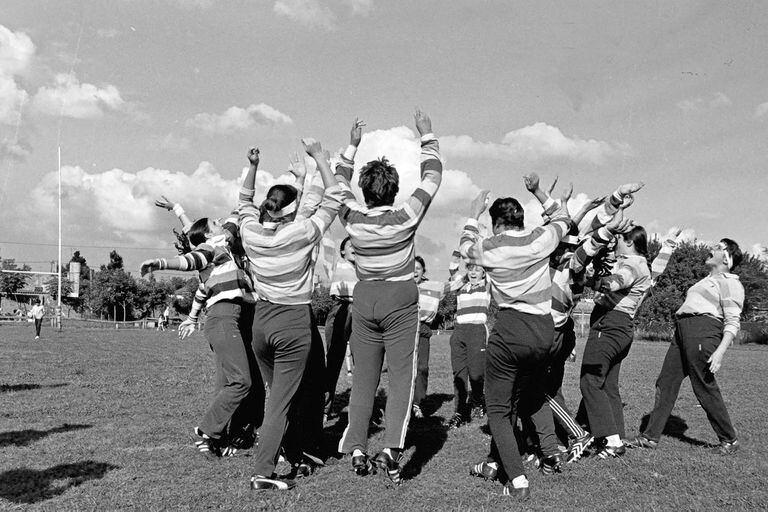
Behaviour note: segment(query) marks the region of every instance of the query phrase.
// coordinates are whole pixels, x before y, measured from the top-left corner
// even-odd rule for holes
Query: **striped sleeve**
[[[354,159],[357,149],[355,146],[349,145],[340,158],[339,162],[337,163],[335,176],[341,190],[343,198],[342,200],[343,208],[357,208],[361,206],[358,202],[351,188],[351,182],[354,170]]]
[[[601,248],[608,244],[612,236],[604,226],[593,233],[593,235],[583,243],[578,246],[573,256],[570,260],[570,269],[572,273],[578,273],[582,272]]]
[[[335,185],[324,190],[322,201],[317,210],[309,219],[316,225],[319,230],[319,235],[322,236],[327,230],[335,219],[343,200],[343,193],[340,186]]]
[[[200,244],[195,250],[180,256],[171,259],[161,258],[159,266],[160,270],[171,269],[185,271],[199,271],[205,269],[209,264],[213,262],[214,256],[214,249],[206,244]]]
[[[661,276],[666,269],[675,248],[674,242],[670,242],[670,239],[665,239],[662,244],[658,254],[651,264],[651,287],[655,286],[659,277]]]
[[[420,184],[405,203],[404,208],[412,218],[422,218],[426,212],[430,204],[438,190],[442,180],[442,163],[440,159],[439,144],[434,135],[430,133],[421,137],[421,180]]]
[[[253,200],[255,193],[255,189],[250,189],[243,186],[240,190],[238,200],[238,223],[241,228],[255,224],[259,224],[260,218],[260,212],[254,203]]]
[[[636,275],[634,267],[624,264],[620,260],[611,275],[596,280],[595,285],[595,290],[603,293],[614,292],[630,288],[633,284],[640,276]]]
[[[310,218],[318,209],[321,205],[325,189],[322,179],[322,175],[317,171],[312,177],[309,185],[305,186],[303,191],[299,190],[301,196],[296,218]],[[298,185],[299,180],[296,181]]]
[[[610,197],[598,210],[596,215],[592,219],[590,223],[580,229],[580,235],[585,235],[591,232],[594,232],[607,224],[612,219],[613,215],[617,212],[623,201],[621,196],[618,192],[614,192]]]
[[[199,315],[205,304],[207,297],[207,293],[206,289],[205,284],[201,282],[198,287],[194,296],[193,303],[189,315],[189,319],[196,323],[197,323],[199,319]]]
[[[723,312],[724,332],[731,332],[735,338],[740,329],[740,317],[743,307],[745,295],[743,286],[737,279],[724,279],[719,280],[720,290],[720,306]]]

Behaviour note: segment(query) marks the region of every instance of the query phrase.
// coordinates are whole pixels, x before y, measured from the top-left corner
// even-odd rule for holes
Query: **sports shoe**
[[[732,455],[737,452],[740,446],[739,441],[735,439],[732,441],[722,441],[714,450],[715,453],[722,455]]]
[[[229,446],[238,450],[248,450],[254,447],[258,441],[258,436],[252,426],[248,425],[239,432],[229,437]]]
[[[567,462],[569,464],[578,461],[581,457],[586,449],[591,445],[594,440],[594,436],[587,432],[585,435],[575,439],[571,442],[568,449]]]
[[[451,418],[448,423],[448,429],[456,429],[462,426],[467,422],[462,414],[456,412]]]
[[[547,456],[540,459],[539,470],[543,475],[550,475],[562,472],[562,459],[560,454],[557,453],[552,455]]]
[[[39,338],[39,336],[35,336],[35,340],[38,340]]]
[[[367,454],[361,454],[363,455],[353,456],[352,459],[352,466],[354,471],[356,475],[361,476],[366,476],[370,474],[375,474],[377,469],[376,465],[371,462],[371,460]]]
[[[400,473],[401,471],[399,460],[401,455],[397,454],[396,459],[383,450],[377,454],[373,461],[380,469],[385,470],[388,477],[395,485],[400,485],[402,481]]]
[[[647,438],[644,434],[640,434],[631,441],[626,445],[630,448],[639,448],[656,449],[658,446],[658,442]]]
[[[492,466],[486,461],[475,464],[470,470],[470,475],[473,476],[483,478],[486,480],[494,481],[498,479],[498,469]]]
[[[295,481],[290,479],[281,479],[274,476],[267,477],[260,475],[252,475],[250,483],[252,489],[258,491],[272,490],[279,491],[286,491],[294,488],[296,485]]]
[[[530,492],[529,487],[517,488],[513,487],[511,483],[507,483],[503,488],[502,495],[516,498],[520,501],[527,501],[530,497]]]
[[[221,450],[216,441],[199,429],[199,427],[194,427],[194,434],[200,438],[194,443],[199,453],[209,460],[215,460],[221,457]]]
[[[486,410],[484,406],[476,406],[472,408],[471,413],[471,417],[475,419],[481,419],[485,417],[486,415]]]
[[[413,418],[418,419],[423,419],[424,415],[419,405],[414,404],[412,407],[412,414]]]
[[[617,458],[623,456],[626,452],[626,448],[622,445],[618,447],[614,447],[606,445],[598,451],[597,455],[600,459]]]

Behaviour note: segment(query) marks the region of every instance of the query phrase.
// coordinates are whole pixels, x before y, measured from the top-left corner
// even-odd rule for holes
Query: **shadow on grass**
[[[709,447],[713,444],[690,437],[684,433],[688,430],[688,426],[685,420],[678,416],[670,415],[663,430],[662,434],[676,439],[680,441],[694,446],[705,447]],[[650,415],[647,414],[642,417],[639,431],[644,433],[649,421]]]
[[[110,464],[91,461],[82,461],[77,463],[59,465],[43,470],[36,470],[24,468],[14,469],[0,473],[0,497],[16,503],[31,504],[50,499],[62,494],[68,489],[90,480],[103,478],[108,471],[120,468]]]
[[[405,449],[416,447],[410,458],[404,466],[402,470],[402,476],[404,480],[412,479],[419,475],[424,467],[443,447],[447,438],[447,425],[444,424],[443,418],[435,416],[428,416],[420,420],[411,422],[409,428],[405,443]]]
[[[59,427],[55,427],[47,430],[38,430],[30,429],[19,431],[12,431],[0,433],[0,447],[4,447],[13,445],[18,446],[26,446],[47,436],[53,434],[91,428],[91,425],[67,424],[66,423]]]
[[[422,412],[427,416],[430,416],[440,409],[443,403],[453,400],[454,396],[453,394],[437,393],[429,394],[422,400],[421,405]]]
[[[36,384],[0,384],[0,393],[12,392],[30,390],[34,390],[44,388],[56,388],[65,386],[70,385],[67,383],[57,383],[53,384],[48,384],[44,385]]]

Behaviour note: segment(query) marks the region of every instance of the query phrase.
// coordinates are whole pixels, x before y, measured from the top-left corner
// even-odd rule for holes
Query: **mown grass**
[[[33,341],[29,326],[0,326],[0,509],[67,510],[202,510],[493,510],[518,506],[500,495],[500,485],[468,477],[468,465],[485,457],[489,441],[477,422],[453,432],[443,426],[452,411],[447,335],[433,338],[430,384],[433,416],[412,424],[405,461],[407,481],[399,488],[392,488],[381,475],[359,479],[350,472],[348,459],[333,460],[311,478],[300,480],[298,489],[286,494],[257,494],[249,489],[250,463],[248,455],[211,463],[202,459],[191,446],[190,432],[208,401],[212,379],[211,353],[200,334],[187,342],[178,342],[174,332],[136,331],[66,331],[58,335],[47,329],[39,342]],[[607,461],[586,459],[554,477],[543,477],[531,469],[532,498],[525,509],[578,510],[663,510],[768,509],[768,449],[761,435],[768,420],[765,405],[768,349],[733,347],[718,378],[743,445],[738,457],[713,456],[705,446],[716,439],[686,382],[669,426],[675,437],[665,437],[658,452],[630,451],[626,458]],[[622,369],[622,385],[628,430],[634,432],[653,401],[653,385],[666,349],[666,344],[637,342]],[[578,398],[577,363],[567,365],[565,398],[575,407]],[[329,424],[328,445],[336,441],[343,424]],[[380,432],[371,436],[371,451],[380,447]],[[339,392],[343,401],[348,381],[342,375]]]

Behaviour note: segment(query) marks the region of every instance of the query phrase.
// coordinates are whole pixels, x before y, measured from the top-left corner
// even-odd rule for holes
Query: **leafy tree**
[[[123,269],[123,258],[118,254],[116,250],[112,250],[109,256],[110,260],[106,267],[102,265],[102,268],[105,268],[109,270],[119,269]]]
[[[172,305],[175,310],[184,315],[188,314],[191,308],[195,293],[199,285],[199,281],[197,277],[192,277],[183,282],[183,286],[172,291],[173,295]],[[173,280],[170,281],[173,285]]]
[[[28,276],[24,274],[0,272],[0,292],[8,296],[13,295],[23,289],[27,282]],[[0,269],[5,270],[15,270],[30,271],[31,269],[27,264],[19,268],[14,259],[3,259],[0,265]]]
[[[765,262],[751,255],[745,255],[744,259],[736,271],[745,290],[745,301],[743,313],[743,319],[749,321],[755,321],[761,319],[768,319],[768,267]]]
[[[315,320],[319,324],[324,324],[327,318],[327,316],[333,304],[329,291],[329,288],[322,286],[316,286],[312,293],[311,304]]]
[[[138,286],[134,278],[120,268],[108,268],[103,265],[101,270],[95,273],[88,294],[88,305],[95,314],[114,318],[116,310],[123,314],[117,318],[133,318],[133,310],[138,304],[137,299],[139,295]]]

